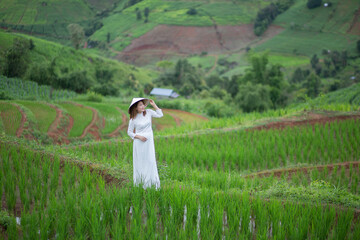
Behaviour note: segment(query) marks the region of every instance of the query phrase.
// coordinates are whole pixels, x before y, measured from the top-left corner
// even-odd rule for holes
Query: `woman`
[[[159,118],[163,116],[162,110],[156,105],[154,101],[144,98],[133,98],[128,110],[130,115],[130,119],[127,133],[133,140],[133,180],[135,185],[143,184],[144,189],[153,185],[158,189],[160,187],[160,183],[155,156],[155,152],[152,125],[152,117]],[[149,102],[152,105],[156,111],[145,109]]]

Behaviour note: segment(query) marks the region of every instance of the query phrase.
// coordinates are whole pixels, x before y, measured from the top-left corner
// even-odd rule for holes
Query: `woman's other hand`
[[[143,136],[137,135],[134,137],[144,142],[147,141],[147,138]]]

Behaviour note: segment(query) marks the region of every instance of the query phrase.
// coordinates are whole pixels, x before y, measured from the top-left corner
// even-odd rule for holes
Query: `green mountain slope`
[[[125,47],[130,44],[132,40],[150,31],[156,26],[162,24],[184,26],[204,26],[227,25],[235,25],[248,24],[255,20],[257,11],[270,3],[269,1],[261,0],[250,1],[240,0],[232,2],[228,1],[217,1],[213,2],[201,1],[174,1],[152,0],[145,0],[123,10],[119,7],[114,10],[113,14],[103,20],[104,26],[93,34],[91,37],[92,40],[106,42],[108,32],[111,36],[111,41],[110,46],[117,50],[121,51]],[[147,24],[145,22],[144,9],[148,7],[150,11]],[[197,14],[193,15],[186,14],[190,8],[196,9]],[[141,12],[142,16],[141,20],[137,20],[137,11]]]
[[[331,1],[332,5],[327,7],[323,6],[313,9],[308,9],[306,6],[307,0],[297,0],[291,8],[277,17],[273,24],[279,25],[287,29],[285,31],[257,47],[256,50],[261,51],[269,49],[273,52],[298,54],[310,56],[314,54],[319,54],[323,49],[336,50],[346,50],[351,53],[356,51],[356,42],[360,37],[360,19],[358,15],[360,8],[360,1],[356,0],[337,0]]]
[[[11,46],[14,39],[19,38],[32,39],[35,45],[34,49],[30,51],[29,60],[30,67],[36,65],[49,65],[53,60],[56,66],[55,69],[56,73],[60,76],[68,73],[80,71],[85,71],[88,78],[96,82],[96,78],[95,74],[96,68],[104,68],[113,71],[113,77],[115,84],[123,85],[131,78],[132,81],[143,83],[151,82],[153,78],[157,76],[157,73],[152,71],[136,67],[120,62],[102,57],[92,53],[87,52],[85,49],[76,50],[70,47],[67,47],[60,44],[33,37],[27,36],[29,35],[10,33],[0,30],[0,51],[5,50]]]
[[[5,28],[9,27],[18,31],[23,31],[27,33],[33,33],[60,38],[68,38],[68,33],[66,28],[69,23],[79,23],[85,26],[91,25],[97,16],[103,14],[108,9],[113,9],[120,0],[54,0],[50,1],[38,0],[27,1],[17,0],[0,0],[0,26]]]

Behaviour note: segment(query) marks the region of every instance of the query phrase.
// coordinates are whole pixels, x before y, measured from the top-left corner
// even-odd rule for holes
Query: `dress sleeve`
[[[159,118],[163,117],[163,113],[161,109],[159,109],[155,111],[154,111],[150,109],[148,109],[148,110],[152,117]]]
[[[133,119],[130,119],[127,133],[133,140],[136,135],[134,132],[134,128],[135,128]]]

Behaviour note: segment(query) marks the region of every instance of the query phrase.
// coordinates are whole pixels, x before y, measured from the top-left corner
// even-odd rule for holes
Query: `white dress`
[[[144,189],[153,185],[155,185],[157,190],[160,186],[160,182],[156,163],[154,141],[152,127],[152,117],[161,118],[163,114],[161,109],[154,111],[150,109],[146,109],[146,114],[144,117],[142,113],[138,113],[134,119],[130,119],[127,133],[133,140],[133,180],[135,185],[143,184]],[[139,139],[134,139],[135,135],[145,136],[148,139],[144,142]]]

